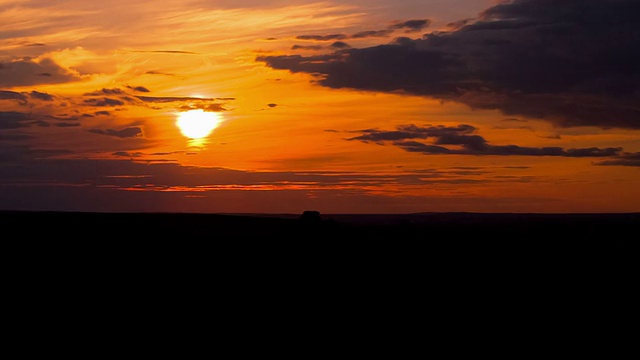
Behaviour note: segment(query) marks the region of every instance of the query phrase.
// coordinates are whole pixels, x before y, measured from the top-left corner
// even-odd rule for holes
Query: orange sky
[[[476,0],[368,1],[79,1],[0,0],[0,210],[124,211],[246,213],[300,213],[306,209],[329,213],[404,213],[434,211],[492,212],[640,212],[640,90],[638,70],[624,62],[640,58],[631,46],[638,42],[638,20],[611,24],[615,12],[628,13],[634,1],[622,1],[603,13],[596,3],[584,10],[576,0],[560,7],[541,0],[518,0],[512,3]],[[196,126],[192,133],[176,124],[183,114]],[[605,40],[574,30],[588,27]],[[595,23],[588,14],[602,14]],[[201,126],[213,129],[199,134]]]

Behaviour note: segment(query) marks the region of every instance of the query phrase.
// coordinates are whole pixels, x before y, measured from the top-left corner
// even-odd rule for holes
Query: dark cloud
[[[78,118],[74,116],[65,116],[68,114],[63,114],[65,115],[54,116],[56,115],[49,115],[46,117],[54,120],[65,121],[74,121],[78,120]]]
[[[116,186],[124,189],[139,186],[151,185],[152,189],[173,187],[188,191],[216,190],[228,188],[242,190],[241,186],[255,186],[259,184],[269,187],[280,186],[293,189],[308,187],[313,188],[330,188],[335,186],[354,185],[374,186],[385,184],[428,184],[436,181],[442,183],[457,183],[462,180],[456,178],[442,179],[443,175],[475,176],[478,172],[464,172],[447,170],[427,170],[403,174],[371,174],[336,172],[263,172],[247,171],[210,167],[196,168],[184,167],[177,164],[151,164],[118,160],[76,160],[48,159],[44,161],[39,159],[53,156],[62,152],[50,152],[22,147],[18,149],[5,147],[0,149],[0,154],[7,153],[11,150],[15,153],[22,152],[23,161],[19,163],[13,162],[12,171],[0,171],[0,181],[6,184],[18,179],[23,182],[27,178],[35,183],[50,182],[58,182],[71,185],[80,184],[85,185],[89,174],[96,185],[109,187]],[[137,152],[123,150],[111,153],[119,157],[136,157],[147,155]],[[20,165],[28,162],[29,168]]]
[[[323,197],[322,202],[328,201],[341,207],[359,205],[364,198],[365,204],[353,209],[352,213],[360,213],[379,205],[378,201],[385,201],[389,196],[378,197],[372,194],[370,189],[387,185],[408,184],[423,186],[435,184],[454,185],[471,181],[486,182],[491,180],[478,180],[476,174],[458,174],[447,169],[401,174],[375,174],[335,172],[312,172],[243,171],[213,167],[190,167],[177,164],[140,161],[141,155],[134,150],[114,150],[112,159],[59,159],[51,158],[55,153],[25,147],[5,146],[0,142],[0,158],[3,162],[3,169],[0,173],[0,198],[4,207],[11,209],[69,211],[103,211],[108,208],[112,211],[148,211],[155,212],[159,209],[175,212],[194,210],[192,201],[205,207],[197,208],[197,212],[229,212],[229,205],[238,204],[230,212],[242,212],[241,208],[254,203],[263,208],[257,208],[256,212],[270,213],[266,209],[273,209],[273,205],[308,199],[311,190]],[[415,205],[422,209],[425,197],[415,197]],[[288,209],[276,209],[286,214]],[[259,189],[283,191],[254,191]],[[391,204],[397,205],[395,198]],[[200,197],[195,200],[192,195]]]
[[[92,96],[111,95],[124,95],[127,93],[122,90],[123,89],[115,88],[110,89],[106,88],[96,91],[83,94],[86,96]]]
[[[133,153],[123,151],[119,151],[112,154],[112,155],[122,157],[129,157],[127,158],[140,157],[144,155],[144,154],[139,152]]]
[[[153,75],[160,75],[171,76],[175,76],[175,74],[168,73],[157,71],[147,71],[146,74]]]
[[[225,111],[229,111],[220,104],[209,104],[200,108],[206,111],[216,112]]]
[[[460,125],[456,127],[434,126],[420,127],[412,124],[398,126],[396,131],[384,131],[373,129],[360,130],[361,135],[347,139],[361,141],[367,143],[372,142],[383,146],[389,143],[406,151],[421,153],[427,155],[487,155],[510,156],[514,155],[523,156],[550,156],[573,157],[614,157],[620,154],[623,148],[599,148],[565,149],[558,147],[544,147],[538,148],[513,145],[491,145],[482,137],[475,134],[478,128],[468,125]],[[416,139],[423,140],[431,140],[430,143],[415,141]]]
[[[369,30],[357,32],[353,34],[340,34],[318,35],[301,35],[296,37],[295,39],[311,41],[329,41],[334,40],[357,39],[376,37],[385,37],[390,35],[396,31],[404,29],[407,33],[419,31],[430,25],[430,20],[426,19],[420,20],[412,20],[394,23],[385,29],[377,30]],[[304,47],[297,47],[294,49],[301,49]],[[333,47],[338,48],[339,45]]]
[[[106,129],[107,130],[95,129],[89,130],[89,132],[98,134],[103,135],[112,136],[122,138],[127,138],[138,137],[142,135],[142,130],[137,127],[131,127],[120,130]]]
[[[349,36],[345,34],[332,34],[328,35],[301,35],[296,37],[296,39],[303,40],[321,41],[342,40],[349,38]]]
[[[24,105],[28,103],[28,98],[34,99],[42,101],[54,101],[54,96],[44,92],[35,91],[18,93],[13,91],[0,90],[0,100],[16,100],[20,103]]]
[[[217,112],[228,111],[227,109],[222,106],[222,104],[219,104],[216,103],[212,104],[205,104],[185,105],[180,107],[181,110],[196,110],[198,109],[211,112]]]
[[[594,165],[607,166],[623,166],[640,167],[640,152],[635,153],[626,153],[621,155],[614,159],[606,160],[594,163]]]
[[[401,93],[427,96],[466,104],[475,109],[501,110],[505,115],[544,119],[560,127],[588,126],[640,129],[640,46],[640,0],[570,0],[560,1],[538,0],[516,0],[489,8],[474,21],[465,21],[451,31],[430,33],[419,39],[403,38],[399,41],[366,48],[343,49],[330,54],[311,56],[284,55],[280,56],[260,56],[256,59],[273,68],[317,75],[317,83],[325,87]]]
[[[266,105],[269,106],[267,107],[273,108],[278,106],[279,105],[274,103],[270,103]]]
[[[453,22],[447,24],[447,28],[451,31],[459,30],[461,28],[475,21],[475,18],[466,18],[468,19],[464,19]]]
[[[120,106],[124,105],[125,103],[121,100],[104,97],[105,98],[99,98],[85,99],[84,102],[86,105],[99,107]]]
[[[135,97],[143,102],[152,103],[181,103],[179,102],[188,103],[178,107],[182,110],[191,110],[200,109],[206,111],[216,112],[229,111],[221,104],[215,101],[228,101],[235,100],[235,98],[210,98],[188,97],[159,97],[137,96]]]
[[[131,89],[138,92],[150,92],[150,90],[143,86],[134,86],[136,87],[131,86],[127,86],[127,88]]]
[[[358,32],[350,36],[350,38],[355,39],[373,37],[385,37],[393,33],[393,29],[387,29],[383,30],[371,30]]]
[[[0,90],[0,100],[17,100],[17,101],[22,103],[26,102],[27,98],[24,94],[12,91],[2,90]]]
[[[58,127],[77,127],[81,125],[78,123],[56,123],[55,126]]]
[[[217,100],[214,98],[209,98],[187,97],[157,97],[139,96],[135,97],[145,102],[160,103],[172,102],[189,101],[210,101]]]
[[[307,45],[309,46],[301,45],[293,45],[291,48],[291,50],[319,50],[323,48],[322,46],[314,45]]]
[[[527,120],[514,118],[509,118],[501,120],[503,122],[518,122],[523,123],[528,122]]]
[[[31,136],[26,134],[20,133],[22,134],[10,133],[4,133],[0,132],[0,142],[14,142],[25,141],[31,139]]]
[[[403,29],[407,32],[417,32],[422,30],[430,25],[431,21],[427,19],[421,19],[417,20],[410,20],[393,24],[388,28],[393,29]]]
[[[108,111],[98,111],[94,113],[97,116],[103,115],[104,116],[109,116],[112,114]]]
[[[29,114],[20,112],[10,111],[0,111],[0,129],[12,129],[28,127],[32,124],[32,119]]]
[[[40,92],[36,91],[31,91],[29,94],[30,97],[33,98],[44,101],[51,101],[55,98],[53,96],[47,93]]]
[[[350,45],[346,43],[341,41],[338,41],[331,44],[331,48],[338,50],[338,49],[342,49],[349,48],[350,46]]]
[[[52,60],[47,58],[43,59],[37,62],[27,58],[8,62],[0,62],[0,86],[12,87],[42,84],[51,84],[78,81],[80,78],[61,67]]]

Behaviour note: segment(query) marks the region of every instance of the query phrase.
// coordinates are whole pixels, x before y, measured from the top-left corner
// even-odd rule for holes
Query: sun
[[[182,112],[177,114],[177,118],[176,125],[184,136],[193,139],[203,138],[209,135],[221,123],[221,119],[217,112],[206,112],[202,110],[189,110],[191,111]]]

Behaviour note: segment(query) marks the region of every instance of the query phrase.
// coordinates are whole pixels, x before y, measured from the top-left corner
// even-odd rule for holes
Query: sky
[[[120,0],[88,1],[0,0],[0,210],[217,213],[301,213],[309,209],[327,213],[391,214],[424,212],[545,213],[624,213],[640,210],[640,0],[453,0],[213,1],[197,0],[129,1]]]

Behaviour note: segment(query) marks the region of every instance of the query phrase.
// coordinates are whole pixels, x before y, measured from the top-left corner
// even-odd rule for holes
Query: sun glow
[[[218,113],[212,112],[206,112],[202,110],[192,110],[184,112],[178,113],[176,124],[184,136],[193,139],[200,139],[208,136],[222,121]]]

